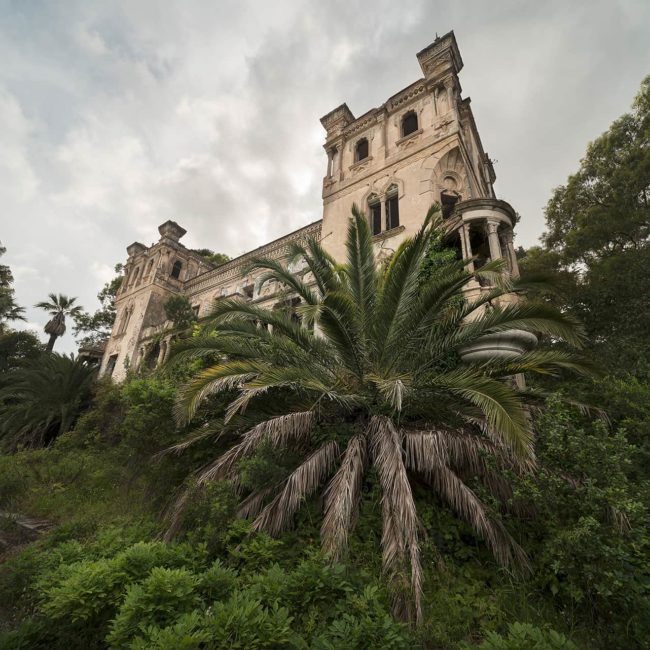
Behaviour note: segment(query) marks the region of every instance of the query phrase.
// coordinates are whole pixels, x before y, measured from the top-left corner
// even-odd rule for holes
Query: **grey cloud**
[[[0,29],[0,116],[2,120],[0,163],[3,173],[0,240],[8,247],[7,261],[19,268],[16,285],[19,302],[30,306],[53,290],[75,295],[90,309],[107,270],[125,257],[125,246],[137,239],[149,244],[156,239],[156,225],[171,217],[187,228],[186,242],[235,255],[320,217],[321,182],[325,164],[319,117],[345,100],[357,116],[376,105],[421,75],[414,53],[453,27],[466,65],[461,77],[465,95],[470,97],[486,149],[497,161],[497,190],[522,213],[518,242],[531,245],[543,229],[543,207],[552,189],[574,169],[587,144],[627,109],[642,77],[650,71],[647,36],[650,26],[650,5],[642,0],[622,2],[407,2],[233,2],[78,2],[5,4]],[[45,316],[30,308],[29,321],[44,324]],[[61,349],[73,350],[72,338],[67,334]]]

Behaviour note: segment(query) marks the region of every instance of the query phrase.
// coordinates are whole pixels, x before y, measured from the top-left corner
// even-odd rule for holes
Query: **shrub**
[[[197,577],[185,569],[170,569],[156,566],[142,583],[130,586],[115,618],[112,623],[110,632],[107,637],[107,641],[111,647],[118,648],[126,647],[127,642],[148,626],[164,627],[173,622],[182,614],[190,612],[200,605],[200,598],[196,590],[198,582]]]
[[[472,646],[466,643],[461,645],[461,650],[471,650],[478,647],[482,650],[578,650],[577,646],[563,635],[553,630],[544,630],[527,623],[516,622],[509,625],[508,632],[505,637],[493,632],[478,646]]]

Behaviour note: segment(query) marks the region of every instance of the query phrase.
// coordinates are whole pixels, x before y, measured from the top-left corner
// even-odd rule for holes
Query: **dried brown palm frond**
[[[357,514],[359,502],[361,495],[361,488],[367,453],[367,441],[364,435],[357,434],[350,439],[343,454],[341,465],[327,487],[324,495],[325,499],[324,514],[321,529],[321,539],[324,552],[334,560],[338,560],[347,546],[348,535]]]
[[[448,467],[433,458],[428,468],[423,474],[425,478],[434,488],[437,494],[456,512],[459,517],[468,523],[477,534],[483,538],[493,553],[497,562],[503,566],[515,567],[527,571],[531,570],[528,559],[524,551],[515,541],[507,531],[501,522],[491,516],[486,507],[471,489]]]
[[[339,454],[339,445],[334,441],[328,441],[310,456],[296,469],[291,473],[282,490],[264,509],[253,523],[253,528],[257,530],[265,530],[272,535],[276,535],[287,529],[303,501],[314,492],[331,472]]]
[[[162,536],[162,541],[170,541],[177,535],[181,528],[185,512],[188,505],[191,492],[189,489],[184,489],[179,495],[165,514],[165,518],[170,522],[169,525]]]
[[[277,489],[277,485],[273,485],[253,492],[240,503],[237,512],[237,516],[246,519],[256,516],[263,508],[266,501]]]
[[[377,469],[382,491],[382,505],[384,513],[384,528],[382,538],[383,565],[392,582],[398,581],[410,569],[410,593],[408,599],[401,593],[395,593],[394,614],[398,616],[413,613],[410,619],[418,622],[421,618],[421,604],[422,580],[418,534],[419,523],[410,484],[402,457],[402,447],[399,435],[391,419],[384,416],[373,416],[368,427],[373,462]]]
[[[406,430],[402,431],[405,446],[407,467],[419,471],[422,464],[433,455],[456,469],[465,469],[474,474],[485,474],[489,469],[487,460],[490,456],[502,467],[521,473],[532,471],[535,466],[533,460],[527,458],[521,459],[510,453],[508,448],[497,441],[491,440],[464,429],[430,429],[425,431],[419,430]]]
[[[290,441],[296,441],[304,439],[312,429],[315,418],[315,414],[311,411],[302,411],[288,414],[269,419],[260,423],[242,435],[242,441],[230,449],[201,471],[197,480],[201,484],[226,477],[233,471],[237,462],[255,451],[262,443],[267,442],[274,447],[283,447]]]

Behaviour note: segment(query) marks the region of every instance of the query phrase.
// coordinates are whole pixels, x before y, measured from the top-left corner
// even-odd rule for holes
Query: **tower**
[[[215,267],[199,254],[186,248],[179,241],[187,232],[174,221],[167,221],[159,227],[160,240],[149,248],[136,241],[127,248],[128,258],[124,268],[124,277],[115,301],[116,317],[111,335],[108,341],[100,370],[100,374],[111,376],[118,381],[124,378],[128,368],[138,369],[142,364],[155,365],[167,355],[169,343],[169,334],[163,335],[170,325],[167,320],[163,304],[170,296],[183,294],[183,287],[185,282]],[[155,333],[163,334],[156,338]]]
[[[454,33],[440,37],[416,55],[424,76],[389,98],[383,105],[356,118],[344,103],[320,119],[326,131],[327,172],[323,180],[323,243],[334,258],[341,259],[345,256],[346,225],[353,202],[367,213],[379,258],[396,250],[402,240],[418,230],[429,207],[436,201],[441,203],[449,238],[458,248],[463,259],[477,257],[467,265],[481,264],[489,259],[504,258],[511,273],[517,276],[518,270],[512,240],[516,214],[509,204],[496,198],[493,187],[495,175],[492,163],[483,148],[472,113],[469,98],[463,99],[458,75],[463,66]]]

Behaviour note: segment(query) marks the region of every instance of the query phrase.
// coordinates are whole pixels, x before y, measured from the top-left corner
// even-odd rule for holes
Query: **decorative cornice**
[[[344,103],[334,109],[321,118],[320,121],[323,126],[326,130],[329,136],[330,134],[335,135],[343,129],[347,125],[356,119],[346,104]]]
[[[416,97],[423,94],[428,90],[424,79],[420,79],[401,91],[389,98],[385,105],[390,112],[400,108],[404,104],[410,101]]]
[[[377,121],[377,115],[381,109],[376,109],[376,108],[369,111],[355,120],[355,121],[346,126],[343,130],[344,137],[349,138]]]
[[[421,67],[428,80],[431,77],[440,63],[444,61],[451,63],[453,72],[458,75],[463,66],[463,62],[458,48],[453,30],[439,38],[418,53],[417,57]]]
[[[322,219],[287,235],[255,249],[216,268],[187,281],[184,286],[184,290],[188,293],[198,293],[242,275],[242,267],[254,257],[265,257],[271,259],[278,259],[288,254],[288,247],[291,242],[321,233]]]

